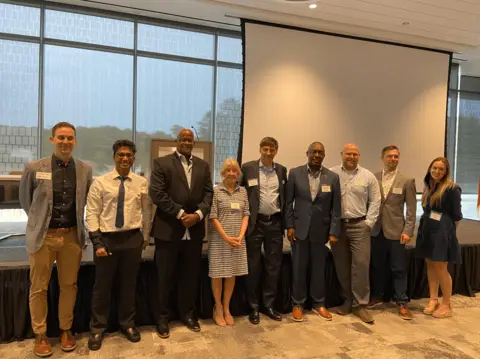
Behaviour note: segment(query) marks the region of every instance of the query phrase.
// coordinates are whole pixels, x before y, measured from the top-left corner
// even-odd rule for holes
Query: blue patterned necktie
[[[116,212],[115,226],[118,228],[122,228],[124,224],[124,208],[125,192],[124,181],[127,177],[118,176],[117,178],[119,178],[120,182],[118,195],[117,214]]]

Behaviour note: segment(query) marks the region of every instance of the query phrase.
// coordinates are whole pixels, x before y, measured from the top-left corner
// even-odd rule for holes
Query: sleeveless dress
[[[427,258],[433,261],[444,262],[448,262],[460,264],[461,258],[460,246],[456,234],[456,229],[455,222],[462,219],[461,204],[461,188],[457,186],[445,191],[442,197],[440,206],[431,206],[428,204],[423,208],[424,212],[420,220],[417,236],[415,255],[418,258]],[[437,191],[436,186],[429,196],[427,203],[429,203],[431,196]],[[430,182],[425,177],[426,183]]]

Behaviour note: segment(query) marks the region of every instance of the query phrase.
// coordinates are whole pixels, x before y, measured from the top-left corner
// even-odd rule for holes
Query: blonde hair
[[[232,166],[236,169],[239,174],[241,173],[241,170],[239,165],[237,161],[233,158],[227,158],[229,159],[225,159],[221,167],[220,172],[220,173],[223,179],[225,177],[225,173],[228,168],[228,167]]]
[[[426,183],[424,191],[422,197],[422,206],[427,206],[428,203],[431,206],[441,206],[441,201],[442,197],[446,190],[452,189],[456,186],[455,182],[450,178],[450,165],[448,159],[444,157],[436,157],[431,163],[428,169],[428,174],[429,176],[432,167],[435,162],[442,162],[445,166],[445,174],[438,184],[438,188],[436,192],[432,195],[429,202],[427,202],[429,196],[435,188],[431,183]]]

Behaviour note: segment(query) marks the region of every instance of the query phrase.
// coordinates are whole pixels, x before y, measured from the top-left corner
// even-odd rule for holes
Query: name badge
[[[321,187],[321,191],[324,192],[331,192],[331,188],[330,185],[322,185]]]
[[[442,216],[442,213],[438,213],[438,212],[433,211],[431,212],[430,213],[430,218],[437,221],[440,221]]]
[[[393,194],[401,195],[403,192],[403,188],[393,188],[392,191]]]
[[[240,208],[240,203],[236,202],[232,202],[230,205],[231,209],[239,210]]]
[[[258,185],[258,179],[250,179],[252,180],[248,180],[248,183],[249,187],[256,186]]]
[[[36,175],[36,179],[49,180],[51,180],[52,174],[47,172],[37,172]]]

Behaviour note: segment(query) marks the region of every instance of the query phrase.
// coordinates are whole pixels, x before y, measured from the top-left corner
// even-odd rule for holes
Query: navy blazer
[[[320,179],[320,183],[317,196],[312,200],[309,182],[307,165],[303,165],[292,169],[289,173],[286,189],[286,203],[285,216],[286,228],[294,228],[296,239],[327,242],[329,234],[339,238],[341,227],[341,192],[339,175],[324,167],[321,170]]]
[[[250,210],[249,225],[248,223],[247,235],[251,233],[255,227],[260,204],[260,194],[259,171],[259,160],[255,160],[243,164],[241,169],[242,171],[242,177],[240,183],[247,191],[249,202]],[[285,167],[275,162],[275,170],[277,174],[279,185],[279,191],[280,207],[282,219],[282,234],[285,229],[284,220],[285,196],[285,184],[287,180],[287,171]],[[249,183],[250,180],[257,180],[258,184],[250,186]]]

